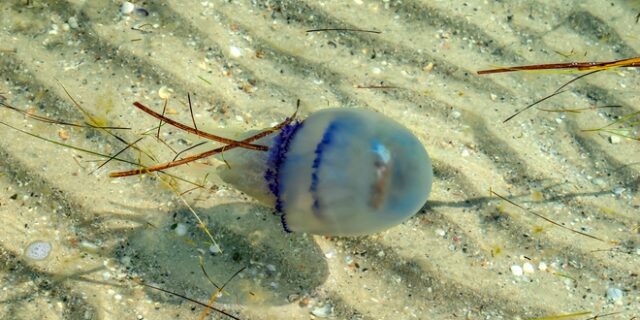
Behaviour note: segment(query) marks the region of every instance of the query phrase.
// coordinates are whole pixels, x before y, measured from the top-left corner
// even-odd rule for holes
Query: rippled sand
[[[197,190],[184,196],[210,229],[224,253],[210,255],[208,238],[165,177],[110,179],[107,173],[131,167],[114,161],[97,170],[99,157],[51,144],[0,125],[0,319],[197,319],[202,309],[190,302],[136,284],[145,281],[207,303],[215,289],[200,270],[199,255],[209,276],[220,285],[242,267],[248,267],[230,282],[215,305],[242,319],[305,319],[324,316],[340,319],[520,319],[590,311],[574,320],[621,311],[606,319],[629,319],[640,316],[638,227],[639,221],[639,142],[581,130],[600,127],[638,110],[640,77],[636,70],[619,70],[586,77],[540,106],[549,109],[621,106],[573,113],[559,113],[530,109],[507,123],[501,121],[533,101],[550,93],[576,75],[519,73],[477,76],[475,71],[498,66],[565,61],[611,60],[638,56],[637,16],[640,6],[630,1],[524,1],[520,2],[468,1],[464,4],[446,1],[171,1],[166,5],[139,3],[149,13],[120,14],[121,1],[3,1],[0,5],[0,93],[11,105],[49,117],[80,123],[85,119],[63,88],[85,109],[104,124],[134,128],[117,133],[130,143],[158,122],[131,107],[135,100],[161,111],[160,89],[171,96],[167,115],[190,124],[186,93],[191,92],[198,128],[223,132],[269,127],[294,112],[296,99],[302,99],[301,116],[326,107],[359,107],[375,110],[401,122],[415,132],[432,156],[436,178],[430,201],[416,217],[386,232],[359,238],[331,238],[283,233],[271,210],[207,176],[209,190]],[[102,153],[114,154],[126,145],[103,131],[67,128],[37,122],[5,109],[0,111],[2,121],[42,137]],[[176,155],[154,138],[154,129],[137,145],[163,162]],[[177,176],[200,183],[213,167],[202,163],[169,171]],[[162,138],[178,151],[199,141],[165,125]],[[28,245],[37,240],[49,242],[54,249],[44,261],[30,260],[23,254]],[[329,27],[373,29],[383,33],[343,32],[304,33],[309,29]],[[552,225],[534,214],[543,215],[567,227],[601,238],[596,240]],[[522,210],[489,194],[489,188],[528,209]],[[137,162],[141,152],[128,149],[121,157]],[[184,192],[192,187],[183,181],[175,186]],[[384,84],[393,88],[359,88]]]

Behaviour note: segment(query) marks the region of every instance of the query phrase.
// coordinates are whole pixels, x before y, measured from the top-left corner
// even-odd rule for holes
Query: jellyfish
[[[226,143],[225,146],[169,163],[147,168],[111,173],[114,178],[161,170],[213,155],[227,164],[216,169],[219,177],[225,182],[277,211],[283,228],[287,232],[302,232],[332,236],[352,236],[369,234],[381,231],[401,223],[418,212],[426,203],[431,189],[433,173],[430,157],[419,139],[403,125],[381,114],[364,109],[350,108],[331,108],[314,112],[302,121],[294,121],[292,117],[270,130],[249,132],[238,141],[217,136],[190,127],[165,117],[136,102],[135,106],[147,113],[177,127],[206,138]]]

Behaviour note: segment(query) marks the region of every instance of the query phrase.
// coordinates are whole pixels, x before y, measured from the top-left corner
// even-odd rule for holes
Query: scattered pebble
[[[446,231],[442,229],[439,228],[435,230],[436,235],[442,237],[444,237],[446,235]]]
[[[598,178],[600,177],[591,179],[591,182],[596,185],[602,187],[606,186],[606,181],[602,178]]]
[[[214,244],[209,247],[209,252],[213,254],[217,254],[221,252],[222,251],[220,247],[217,245]]]
[[[78,23],[77,18],[73,17],[70,17],[67,22],[70,28],[75,29],[77,29],[79,27]]]
[[[25,255],[29,258],[33,260],[40,261],[46,259],[49,255],[52,249],[52,245],[48,242],[44,241],[35,241],[28,246],[25,251]]]
[[[300,295],[295,293],[293,294],[288,295],[287,300],[291,303],[292,303],[300,299]]]
[[[492,101],[496,101],[497,99],[497,95],[495,94],[490,94],[490,98]]]
[[[622,187],[617,187],[613,189],[613,193],[617,196],[621,196],[624,191],[626,191],[626,188]]]
[[[242,49],[239,48],[234,46],[230,46],[230,53],[231,57],[236,58],[238,58],[242,56]]]
[[[538,268],[539,270],[544,272],[545,271],[546,271],[548,267],[546,262],[540,262],[538,266]]]
[[[99,248],[99,246],[98,245],[93,243],[86,240],[82,240],[80,243],[81,248],[82,248],[86,250],[94,252],[98,250]]]
[[[535,269],[533,265],[529,262],[525,262],[523,265],[523,272],[527,274],[533,274],[535,271]]]
[[[332,248],[330,249],[325,253],[325,257],[328,259],[330,259],[334,257],[335,257],[336,253],[335,249]]]
[[[346,256],[345,258],[345,262],[347,265],[351,265],[349,264],[353,263],[353,257],[351,256]]]
[[[524,272],[522,267],[518,265],[512,265],[510,268],[511,271],[514,276],[522,276]]]
[[[186,225],[182,223],[178,223],[175,229],[177,236],[183,236],[187,234],[188,229]]]
[[[165,100],[169,99],[173,90],[165,86],[163,86],[158,90],[158,94],[161,99]]]
[[[65,141],[69,139],[70,135],[68,130],[64,129],[60,129],[58,132],[58,136],[61,137],[59,138]]]
[[[606,295],[608,299],[614,302],[620,301],[621,300],[623,296],[623,291],[620,289],[615,287],[611,287],[607,289],[607,291]]]
[[[330,316],[332,313],[332,306],[328,304],[323,305],[325,306],[315,308],[310,312],[315,316],[321,318],[325,318]]]
[[[135,9],[135,5],[133,3],[126,1],[124,2],[123,2],[121,6],[120,11],[122,14],[127,15],[131,14]]]
[[[49,34],[53,35],[57,35],[58,34],[59,26],[55,24],[52,24],[51,28],[48,33]]]
[[[609,137],[609,142],[612,144],[617,144],[621,142],[621,138],[620,137],[616,135],[613,135]]]
[[[304,296],[301,300],[300,298],[298,305],[301,307],[306,307],[311,303],[311,299],[307,296]]]

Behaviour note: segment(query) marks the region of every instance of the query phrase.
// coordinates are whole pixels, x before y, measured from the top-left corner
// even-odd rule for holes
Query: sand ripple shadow
[[[209,243],[205,233],[197,227],[197,222],[190,212],[184,210],[163,218],[153,227],[136,229],[121,246],[117,247],[114,254],[127,265],[130,272],[141,276],[144,281],[158,285],[169,290],[186,290],[180,293],[205,302],[216,289],[206,278],[200,267],[199,257],[204,256],[204,268],[209,276],[219,286],[241,268],[248,267],[230,282],[219,302],[246,305],[280,305],[288,303],[287,296],[310,291],[324,283],[328,276],[328,266],[318,245],[308,236],[297,234],[285,234],[281,229],[277,217],[272,217],[268,208],[249,203],[231,203],[197,210],[224,250],[216,255],[208,251]],[[188,226],[187,234],[179,237],[175,230],[177,225]],[[159,294],[150,289],[149,295],[153,297]]]

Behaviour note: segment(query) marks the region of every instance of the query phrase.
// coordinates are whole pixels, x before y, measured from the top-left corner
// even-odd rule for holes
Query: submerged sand
[[[373,236],[338,238],[283,233],[272,210],[216,180],[211,162],[171,170],[173,175],[208,186],[179,197],[173,190],[187,191],[193,186],[161,175],[111,180],[107,173],[132,167],[114,160],[98,170],[100,157],[46,142],[0,125],[0,319],[198,319],[202,309],[193,303],[139,285],[140,280],[206,302],[215,291],[201,269],[219,286],[241,268],[247,267],[229,283],[215,305],[242,319],[520,319],[579,313],[578,320],[609,313],[606,319],[629,319],[640,316],[639,171],[639,142],[603,132],[586,132],[638,111],[640,75],[634,70],[618,70],[585,77],[540,107],[550,109],[594,108],[577,113],[530,110],[503,124],[503,120],[517,110],[553,91],[576,75],[519,73],[477,76],[476,70],[499,66],[565,61],[611,60],[638,56],[637,18],[640,7],[631,1],[532,2],[467,1],[463,3],[444,1],[170,1],[165,4],[138,1],[140,10],[122,14],[122,1],[3,1],[0,5],[0,93],[7,104],[41,115],[77,123],[88,120],[74,105],[71,97],[101,124],[133,128],[115,132],[131,143],[158,122],[131,107],[138,100],[159,111],[163,96],[170,96],[167,114],[188,124],[191,120],[185,97],[191,92],[198,128],[226,133],[268,127],[293,113],[297,98],[302,100],[301,116],[327,107],[357,107],[376,110],[406,125],[421,139],[433,159],[435,178],[432,195],[422,211],[404,224]],[[127,145],[103,131],[62,127],[38,122],[3,108],[0,121],[50,140],[111,155]],[[149,131],[138,147],[161,161],[171,160],[179,151],[200,141],[166,126],[162,130],[163,145]],[[31,260],[24,252],[36,240],[50,244],[52,250],[44,260]],[[383,33],[347,32],[304,33],[309,29],[329,27],[370,29]],[[215,248],[182,199],[194,208],[223,252],[214,254]],[[146,156],[129,149],[120,156],[134,162]],[[535,214],[591,236],[595,239],[552,225]],[[523,207],[518,208],[489,193],[489,188]]]

